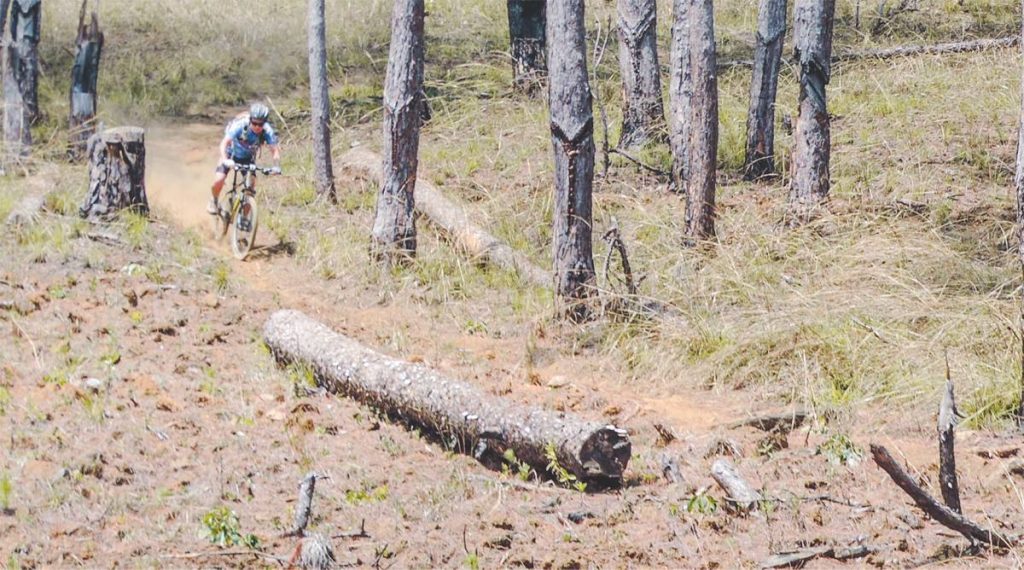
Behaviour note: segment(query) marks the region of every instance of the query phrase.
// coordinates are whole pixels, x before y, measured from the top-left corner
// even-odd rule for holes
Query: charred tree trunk
[[[38,85],[39,65],[38,46],[40,38],[41,0],[13,0],[10,18],[11,22],[12,42],[16,54],[13,69],[30,122],[35,122],[38,117]]]
[[[1019,121],[1018,143],[1016,161],[1015,180],[1017,203],[1016,222],[1017,226],[1018,254],[1021,265],[1022,276],[1024,276],[1024,97],[1022,103]],[[1018,429],[1024,433],[1024,290],[1020,301],[1019,330],[1021,348],[1020,362],[1021,366],[1020,375],[1020,399],[1017,414]],[[1021,39],[1021,49],[1024,50],[1024,24],[1022,24]],[[1024,68],[1022,68],[1021,91],[1024,96]],[[1024,2],[1022,2],[1022,16],[1024,16]]]
[[[690,173],[689,163],[692,122],[691,114],[693,91],[693,82],[690,57],[691,0],[674,0],[670,58],[670,84],[669,93],[670,111],[669,116],[670,146],[673,159],[672,182],[676,192],[685,193]]]
[[[474,261],[491,264],[516,274],[526,282],[536,286],[550,288],[552,284],[551,274],[533,264],[527,257],[473,223],[464,207],[446,198],[442,192],[428,180],[418,181],[415,211],[421,214],[449,240]],[[379,155],[361,147],[356,147],[341,157],[342,168],[349,169],[362,176],[366,176],[376,184],[380,184],[383,178],[380,166],[382,161]]]
[[[687,186],[686,239],[693,242],[711,239],[715,234],[715,205],[718,129],[718,101],[716,61],[712,0],[691,0],[690,53],[690,62],[693,90],[691,109],[690,171]]]
[[[827,199],[830,187],[829,161],[830,157],[830,121],[827,109],[825,88],[830,78],[832,39],[835,5],[835,0],[796,0],[794,21],[795,57],[800,66],[799,110],[794,138],[793,173],[789,197],[789,209],[790,223],[800,223],[808,220],[819,206]]]
[[[419,139],[423,99],[422,94],[424,66],[424,0],[396,0],[392,21],[392,32],[384,94],[383,159],[384,180],[377,198],[376,213],[371,238],[371,251],[374,258],[386,264],[403,263],[416,254],[416,233],[414,211]]]
[[[661,96],[660,70],[657,52],[657,21],[655,0],[618,0],[619,61],[623,85],[623,121],[618,147],[625,150],[642,146],[657,137],[664,124],[664,113]]]
[[[81,217],[92,219],[108,219],[124,208],[132,208],[144,213],[149,210],[145,187],[145,130],[135,127],[121,127],[106,130],[91,137],[88,142],[88,154],[90,158],[90,188],[80,211]]]
[[[327,73],[326,33],[325,18],[325,0],[309,0],[309,26],[308,39],[310,86],[311,92],[310,98],[313,142],[314,181],[318,197],[329,199],[331,203],[336,203],[336,193],[331,156],[330,107]]]
[[[588,319],[591,313],[587,300],[596,294],[596,278],[592,250],[592,189],[595,153],[593,130],[592,96],[588,79],[583,0],[550,0],[548,4],[547,44],[558,47],[549,54],[549,91],[550,125],[555,167],[555,204],[553,224],[553,250],[556,298],[560,312],[574,320]]]
[[[410,424],[426,428],[432,433],[458,442],[464,452],[473,451],[479,459],[502,455],[506,449],[512,449],[518,459],[544,473],[548,462],[544,450],[554,445],[559,464],[582,480],[620,480],[630,457],[631,447],[627,433],[603,422],[588,422],[567,413],[555,413],[510,402],[444,376],[422,365],[398,361],[373,351],[296,311],[278,311],[272,315],[264,327],[264,338],[274,355],[282,362],[300,362],[310,365],[319,383],[331,391],[345,394]]]
[[[507,4],[510,38],[510,48],[513,67],[514,86],[528,93],[534,93],[547,72],[545,39],[546,33],[546,0],[508,0]]]
[[[96,132],[95,117],[97,110],[97,86],[100,60],[104,37],[99,27],[97,14],[92,12],[90,23],[86,24],[86,12],[87,0],[83,0],[80,15],[69,99],[70,99],[70,155],[76,160],[85,154],[88,138]]]
[[[941,492],[944,501],[949,508],[958,514],[962,514],[955,458],[955,427],[957,422],[953,382],[948,377],[948,363],[947,365],[947,380],[940,408],[937,427],[939,438],[940,469],[939,473]]]
[[[749,180],[775,174],[774,153],[774,129],[775,105],[781,59],[786,29],[787,0],[760,0],[758,21],[754,57],[754,65],[747,125],[747,135],[744,177]]]

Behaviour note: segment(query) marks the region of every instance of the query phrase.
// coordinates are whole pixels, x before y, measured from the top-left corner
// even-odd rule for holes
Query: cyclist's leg
[[[217,214],[218,208],[219,197],[225,182],[228,172],[228,167],[222,163],[216,167],[214,181],[211,187],[211,191],[212,197],[207,209],[210,214]]]

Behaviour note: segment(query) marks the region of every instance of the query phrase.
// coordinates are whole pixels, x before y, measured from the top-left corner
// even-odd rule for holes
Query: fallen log
[[[736,429],[742,427],[752,427],[766,432],[779,431],[785,433],[789,432],[800,427],[810,416],[805,410],[794,410],[792,411],[755,417],[734,422],[726,425],[726,429]]]
[[[516,273],[526,281],[537,286],[550,288],[553,282],[551,274],[535,265],[524,256],[476,225],[470,220],[465,208],[446,198],[439,189],[423,177],[418,177],[415,194],[415,210],[422,214],[470,257]],[[365,148],[357,147],[347,152],[341,159],[343,169],[368,178],[378,185],[382,182],[381,159],[379,155]]]
[[[446,439],[455,438],[464,453],[479,449],[481,445],[499,456],[511,448],[518,459],[532,466],[540,473],[547,472],[546,448],[553,446],[560,465],[580,479],[614,483],[620,481],[631,454],[631,445],[627,432],[610,425],[586,421],[573,415],[524,406],[491,396],[476,388],[449,378],[423,365],[403,362],[373,351],[297,311],[282,310],[271,315],[264,327],[264,339],[278,361],[303,363],[311,367],[319,384],[333,392],[344,394],[410,424],[425,428]]]
[[[999,547],[1009,548],[1013,546],[1016,540],[990,530],[985,529],[937,501],[916,483],[896,462],[886,448],[872,443],[870,447],[873,458],[877,465],[885,471],[901,489],[909,495],[919,507],[935,521],[963,535],[973,542],[980,542]]]
[[[1008,37],[933,44],[898,46],[889,48],[862,50],[852,50],[834,54],[831,59],[834,62],[847,62],[865,59],[890,59],[898,57],[909,57],[921,55],[939,55],[974,52],[1008,48],[1016,46],[1020,41],[1020,36],[1008,36]],[[732,60],[720,62],[717,67],[721,70],[737,67],[753,67],[753,60]]]

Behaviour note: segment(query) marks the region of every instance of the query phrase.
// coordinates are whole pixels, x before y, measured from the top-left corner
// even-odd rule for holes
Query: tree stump
[[[88,141],[87,150],[90,161],[90,188],[80,211],[81,217],[92,219],[106,219],[124,208],[132,208],[147,214],[149,209],[145,188],[145,130],[137,127],[117,127],[91,136]]]
[[[507,6],[510,36],[510,50],[513,63],[514,81],[515,88],[530,94],[536,92],[547,71],[545,38],[546,34],[546,4],[544,0],[508,0]]]
[[[97,110],[97,85],[101,53],[104,37],[100,30],[96,12],[92,13],[90,22],[86,24],[86,1],[83,0],[76,41],[76,53],[72,70],[70,94],[70,114],[69,118],[70,134],[70,143],[69,152],[72,158],[79,159],[85,154],[89,137],[96,132],[95,117]]]

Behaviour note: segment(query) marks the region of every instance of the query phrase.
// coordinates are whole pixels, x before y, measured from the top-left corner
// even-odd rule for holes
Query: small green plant
[[[686,513],[695,514],[708,515],[716,512],[718,508],[718,501],[708,493],[706,488],[701,488],[691,498],[687,500],[685,507]]]
[[[507,475],[511,474],[513,469],[515,469],[515,476],[522,481],[528,481],[531,477],[536,475],[533,469],[526,463],[518,459],[513,449],[509,448],[503,454],[503,458],[505,462],[502,466],[502,470],[503,474]]]
[[[13,485],[10,477],[7,472],[3,472],[0,476],[0,511],[6,512],[10,511],[11,498],[13,493]]]
[[[149,220],[147,216],[137,212],[130,211],[122,213],[122,218],[125,228],[125,238],[131,248],[136,249],[142,246],[147,236],[149,225]]]
[[[345,492],[345,501],[352,505],[357,505],[366,502],[377,502],[386,500],[390,494],[387,485],[378,486],[372,489],[368,488],[365,484],[361,489],[350,489]]]
[[[465,561],[465,566],[471,570],[479,570],[480,566],[480,562],[478,554],[476,552],[467,554]]]
[[[8,407],[13,399],[11,394],[7,387],[3,386],[0,386],[0,416],[5,416],[7,412]]]
[[[226,262],[221,261],[216,264],[211,271],[211,278],[212,276],[214,286],[219,293],[222,293],[226,292],[230,284],[230,269]]]
[[[582,493],[586,491],[587,483],[578,480],[578,478],[559,463],[557,455],[557,451],[554,444],[549,442],[545,448],[545,457],[549,462],[546,468],[555,477],[559,484],[572,488]]]
[[[863,451],[858,447],[844,434],[834,434],[817,447],[817,453],[826,457],[829,462],[834,465],[846,465],[852,467],[856,466],[864,457]]]
[[[225,505],[211,510],[203,516],[202,521],[208,532],[208,537],[211,543],[224,547],[242,545],[252,549],[258,549],[260,545],[258,537],[252,534],[241,535],[238,516]]]

